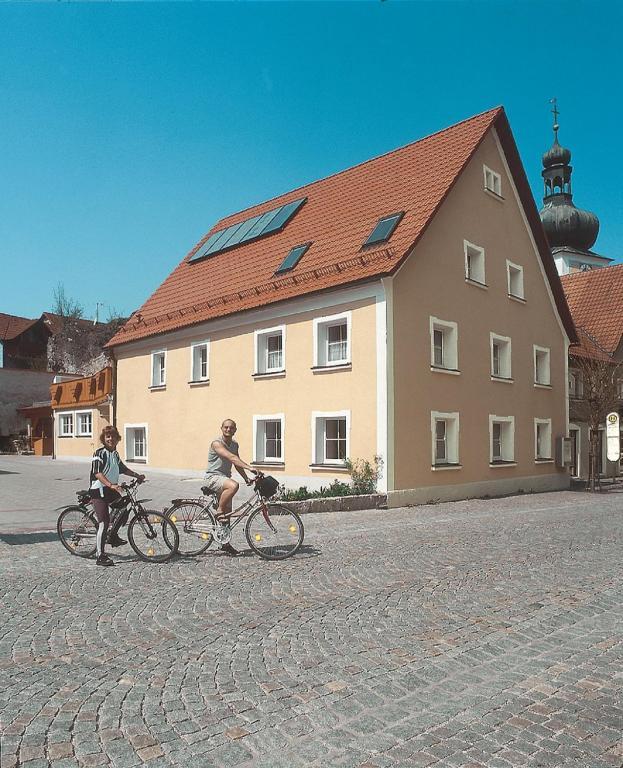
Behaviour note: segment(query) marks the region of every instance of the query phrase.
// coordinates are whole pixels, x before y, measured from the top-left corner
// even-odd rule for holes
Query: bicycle
[[[163,513],[145,510],[142,504],[150,500],[136,498],[138,481],[134,480],[127,484],[121,484],[125,494],[111,504],[111,523],[127,510],[130,515],[128,522],[128,540],[135,553],[144,561],[162,563],[167,561],[178,551],[179,541],[179,534],[174,522]],[[57,522],[57,533],[63,546],[72,554],[84,558],[92,557],[96,551],[96,539],[98,524],[93,511],[89,508],[91,499],[89,491],[82,490],[77,492],[78,504],[63,507]]]
[[[253,497],[233,511],[229,525],[218,525],[215,515],[218,504],[218,495],[204,486],[201,490],[206,498],[190,499],[173,499],[171,507],[164,511],[170,520],[177,525],[180,536],[179,555],[194,556],[205,553],[215,540],[220,545],[230,543],[233,529],[246,517],[245,536],[252,551],[267,560],[283,560],[295,554],[302,545],[304,537],[304,526],[298,514],[284,506],[267,501],[279,487],[275,478],[258,473],[253,483],[255,491]]]

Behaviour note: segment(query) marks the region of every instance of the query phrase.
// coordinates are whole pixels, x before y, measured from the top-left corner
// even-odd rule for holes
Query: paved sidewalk
[[[288,562],[269,563],[250,555],[234,559],[210,552],[197,560],[179,559],[159,567],[137,561],[127,547],[115,551],[117,567],[97,570],[92,562],[70,557],[51,536],[0,534],[1,621],[0,626],[0,700],[2,768],[78,768],[94,766],[165,768],[348,768],[422,768],[622,767],[623,763],[623,591],[622,587],[623,495],[564,492],[388,511],[373,511],[305,516],[305,551]]]

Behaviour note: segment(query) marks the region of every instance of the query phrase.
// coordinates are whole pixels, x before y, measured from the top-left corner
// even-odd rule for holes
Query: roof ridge
[[[283,192],[234,212],[220,217],[212,228],[206,234],[210,234],[219,223],[228,218],[242,214],[260,206],[273,202],[282,197],[299,192],[307,188],[358,168],[363,167],[382,158],[385,158],[408,148],[454,129],[466,123],[473,121],[490,113],[498,113],[503,112],[505,108],[501,105],[481,112],[459,121],[451,125],[415,140],[360,162],[301,185],[290,190]],[[193,246],[190,253],[198,246]],[[199,241],[203,241],[205,234]]]

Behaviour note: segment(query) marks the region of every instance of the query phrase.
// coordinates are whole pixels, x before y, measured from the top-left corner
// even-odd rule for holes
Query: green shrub
[[[351,476],[352,484],[335,479],[327,486],[322,486],[319,490],[311,491],[304,485],[296,489],[287,489],[282,486],[276,499],[283,501],[300,501],[318,498],[324,498],[371,494],[376,492],[376,486],[384,463],[380,456],[374,456],[372,461],[357,459],[353,461],[347,458],[345,465]]]
[[[377,483],[380,477],[383,465],[383,460],[380,456],[374,455],[372,462],[362,459],[350,460],[346,459],[346,466],[351,476],[352,484],[352,491],[353,495],[357,495],[372,494],[376,492]]]

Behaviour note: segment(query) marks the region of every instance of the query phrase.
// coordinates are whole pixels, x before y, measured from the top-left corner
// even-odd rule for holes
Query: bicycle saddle
[[[213,496],[213,497],[217,498],[218,494],[211,490],[206,486],[202,486],[201,489],[202,493],[207,496]]]

